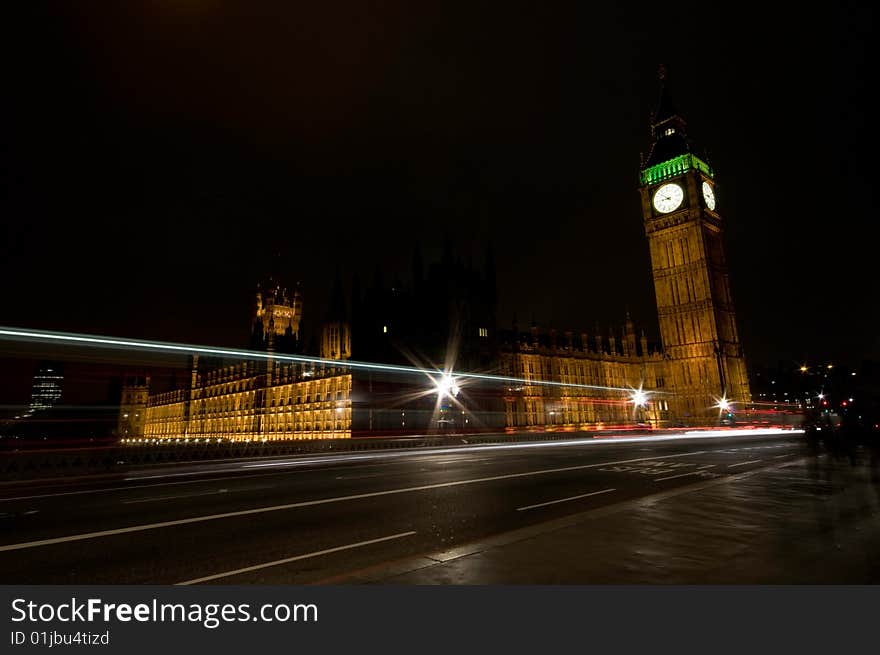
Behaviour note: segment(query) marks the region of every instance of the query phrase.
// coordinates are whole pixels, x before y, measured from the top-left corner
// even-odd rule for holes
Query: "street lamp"
[[[724,425],[732,425],[733,415],[733,401],[727,399],[726,394],[716,401],[715,407],[717,407],[719,411],[719,421]]]
[[[450,373],[444,373],[438,380],[434,380],[435,390],[441,400],[445,397],[453,398],[458,396],[460,389],[456,380]]]
[[[649,394],[640,387],[637,389],[632,389],[630,396],[630,400],[633,404],[633,419],[637,421],[641,426],[645,421],[645,413],[648,406],[648,402]]]
[[[643,391],[641,387],[638,389],[633,391],[631,395],[631,400],[636,407],[646,407],[648,398],[647,393]]]

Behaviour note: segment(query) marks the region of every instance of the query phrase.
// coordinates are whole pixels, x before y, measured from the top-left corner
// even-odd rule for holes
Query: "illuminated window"
[[[478,331],[478,336],[484,338],[488,337],[488,329],[486,328],[479,328]]]
[[[386,325],[387,326],[383,326],[383,333],[388,333],[388,326]]]
[[[667,128],[664,134],[667,136],[671,135],[675,133],[675,129],[673,128]]]

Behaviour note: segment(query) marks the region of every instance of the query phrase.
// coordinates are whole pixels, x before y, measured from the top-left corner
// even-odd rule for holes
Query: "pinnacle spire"
[[[340,270],[337,267],[331,294],[331,300],[327,318],[328,321],[346,321],[346,312],[344,295]]]
[[[658,73],[660,92],[656,107],[651,117],[651,128],[653,140],[648,156],[642,162],[642,169],[650,167],[691,151],[691,145],[686,133],[687,124],[680,114],[671,97],[667,80],[666,68],[661,64]]]

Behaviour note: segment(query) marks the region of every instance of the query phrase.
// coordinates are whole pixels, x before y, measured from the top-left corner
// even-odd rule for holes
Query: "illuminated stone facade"
[[[270,278],[267,283],[259,286],[256,295],[256,306],[250,346],[254,349],[278,352],[296,352],[301,349],[300,334],[300,324],[302,316],[302,300],[298,287],[291,292]]]
[[[650,352],[644,335],[637,345],[632,322],[627,318],[620,349],[615,337],[604,339],[597,334],[591,339],[585,334],[542,332],[534,326],[529,333],[502,333],[505,338],[500,355],[502,375],[523,379],[527,382],[509,385],[505,398],[505,422],[508,427],[532,429],[589,429],[636,423],[657,425],[670,419],[666,394],[649,394],[644,405],[633,403],[634,390],[663,391],[667,363],[659,352]],[[531,381],[556,383],[553,385],[527,384]]]
[[[194,356],[188,387],[148,396],[145,403],[143,425],[125,425],[125,435],[135,438],[185,440],[268,441],[351,437],[352,413],[351,401],[352,377],[350,371],[332,366],[282,362],[272,359],[232,363],[200,360]],[[297,353],[300,348],[299,326],[302,315],[302,301],[298,289],[292,293],[271,281],[257,289],[251,347],[270,353]],[[350,350],[350,332],[348,324],[341,318],[324,328],[325,341],[335,347],[333,359],[346,359]],[[141,391],[127,386],[122,393],[124,398],[133,397]]]
[[[156,394],[148,399],[143,437],[151,439],[217,439],[233,441],[318,439],[323,438],[350,438],[352,374],[332,368],[289,363],[258,362],[219,367],[200,367],[196,358],[190,388]]]

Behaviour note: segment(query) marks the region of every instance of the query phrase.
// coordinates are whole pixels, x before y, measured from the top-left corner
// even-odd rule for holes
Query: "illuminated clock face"
[[[656,191],[653,200],[653,205],[658,212],[667,213],[674,211],[681,206],[684,196],[683,190],[678,184],[670,183],[662,186]]]
[[[709,209],[714,211],[716,206],[716,201],[714,191],[712,187],[708,182],[704,181],[702,184],[702,191],[703,195],[706,205]]]

